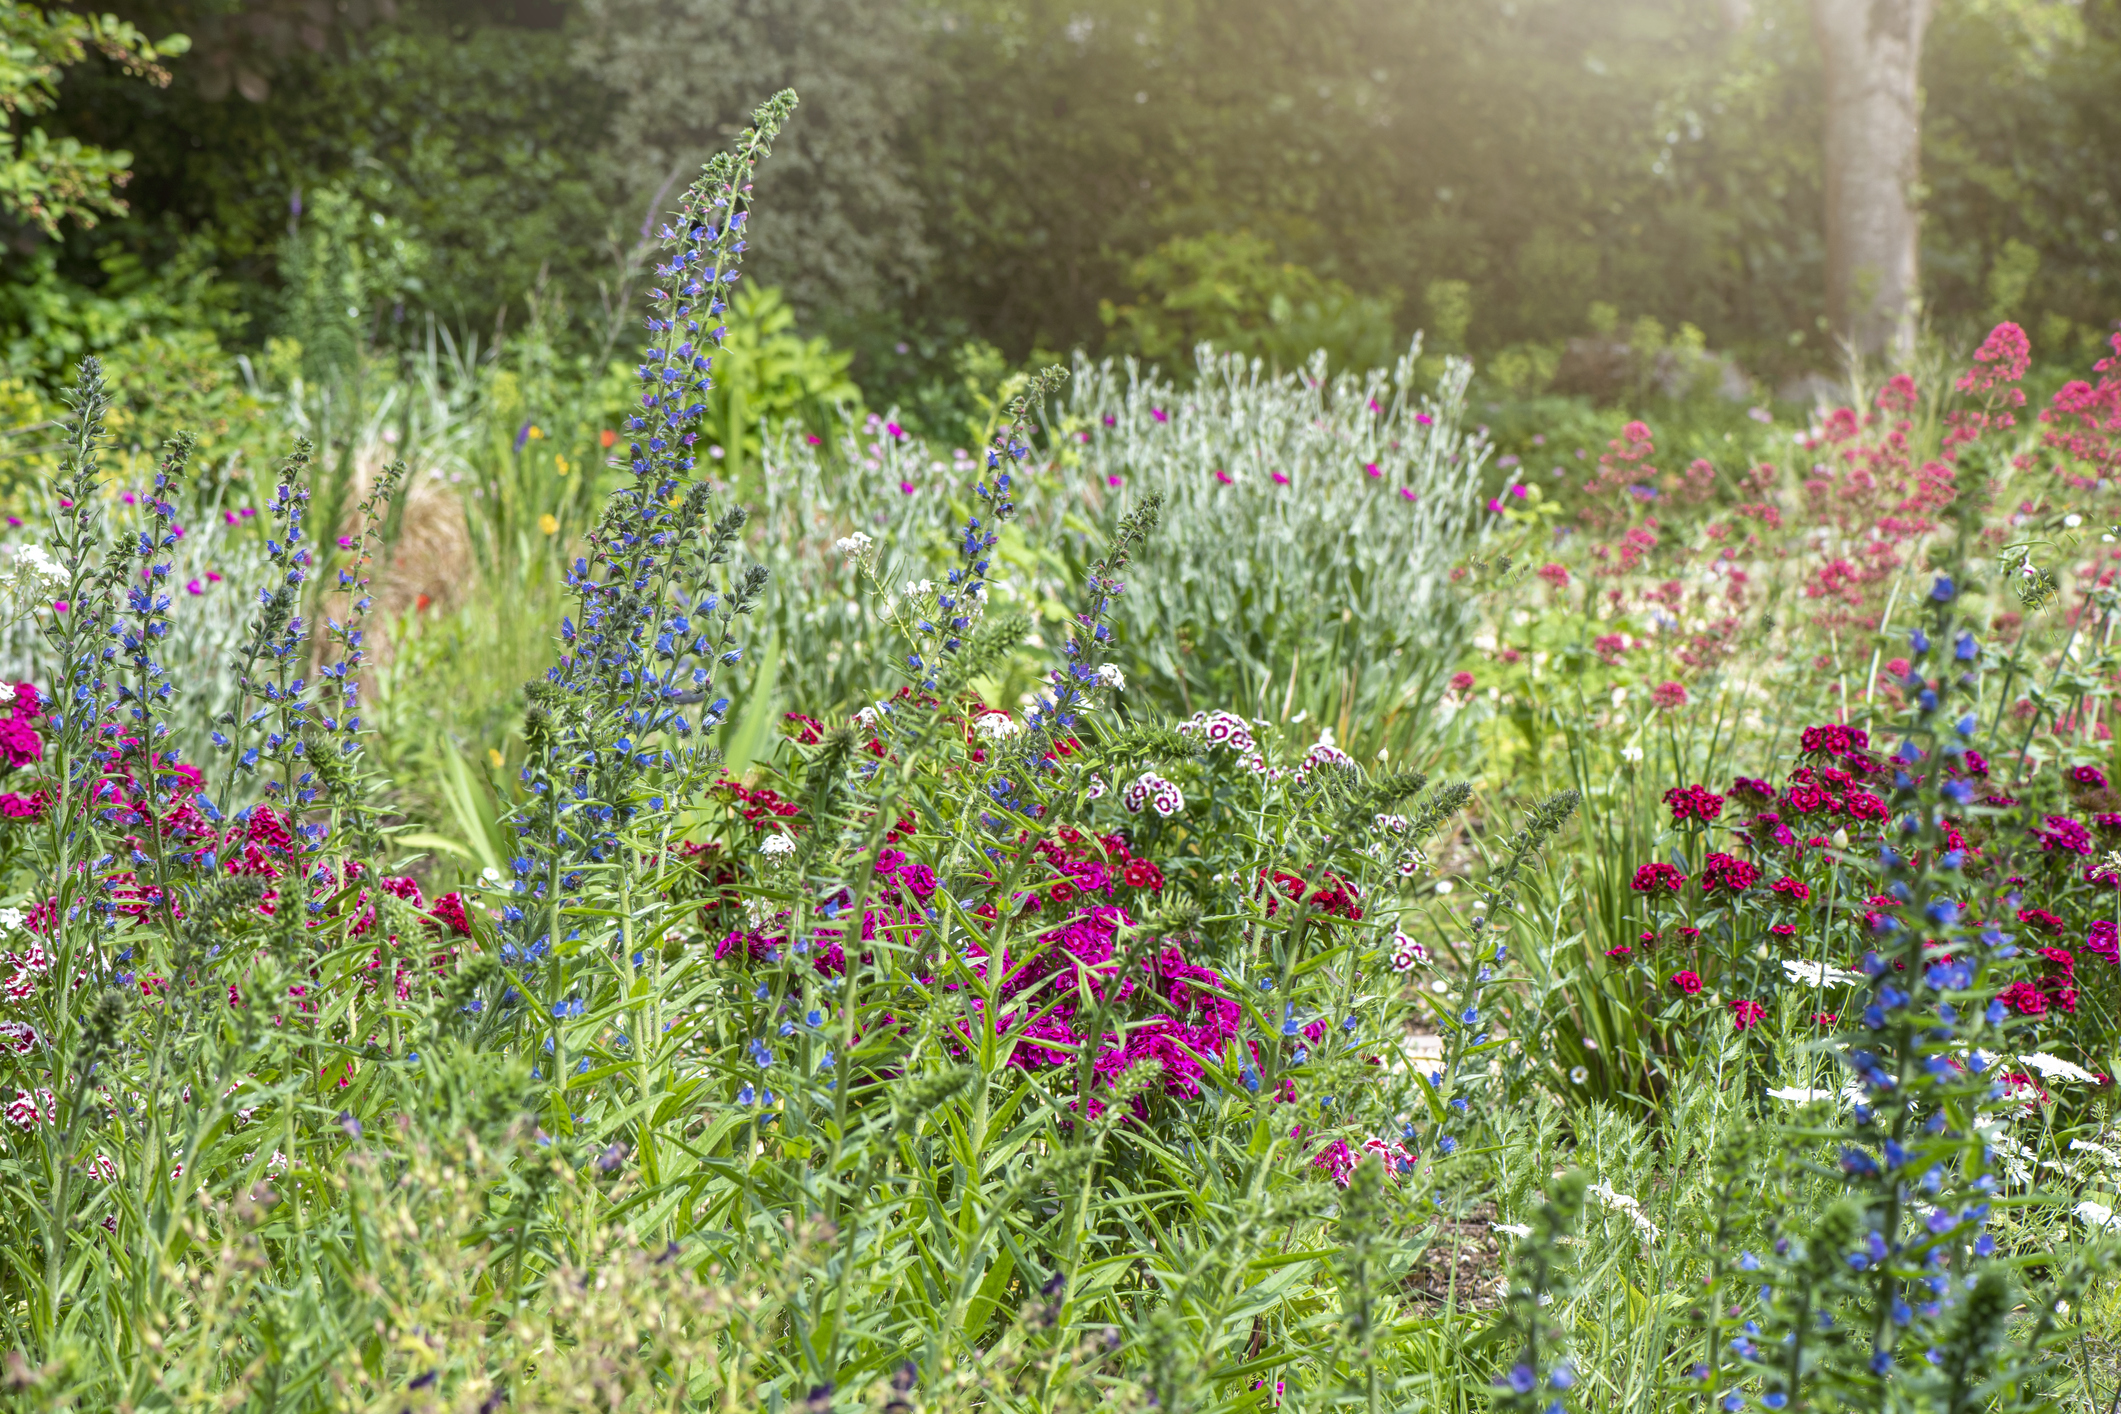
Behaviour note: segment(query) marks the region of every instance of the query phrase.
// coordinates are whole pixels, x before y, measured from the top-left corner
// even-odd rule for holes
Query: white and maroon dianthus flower
[[[1122,805],[1130,813],[1140,814],[1145,805],[1151,808],[1161,817],[1169,817],[1183,811],[1185,804],[1183,794],[1175,784],[1154,774],[1145,772],[1126,787],[1121,798]]]
[[[1424,946],[1395,927],[1393,939],[1392,966],[1396,971],[1405,972],[1426,961],[1428,956]]]
[[[51,1090],[40,1088],[33,1092],[18,1089],[16,1097],[5,1109],[6,1122],[26,1131],[34,1129],[37,1125],[52,1122],[56,1117],[56,1102]]]

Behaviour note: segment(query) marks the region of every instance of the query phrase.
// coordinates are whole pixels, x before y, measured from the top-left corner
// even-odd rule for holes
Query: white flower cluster
[[[0,569],[0,589],[21,613],[49,605],[68,583],[68,577],[62,565],[43,547],[33,544],[15,546]]]
[[[1784,959],[1781,964],[1786,973],[1793,982],[1815,987],[1823,985],[1847,986],[1864,984],[1865,978],[1858,974],[1823,963],[1802,960]]]
[[[875,544],[873,538],[864,532],[857,530],[848,536],[835,541],[835,550],[840,554],[852,560],[861,560]]]
[[[1183,795],[1175,784],[1152,773],[1145,772],[1126,787],[1121,797],[1121,804],[1130,813],[1139,814],[1146,805],[1154,809],[1157,815],[1167,818],[1182,811],[1185,806]]]
[[[2035,1052],[2021,1057],[2023,1063],[2036,1070],[2045,1078],[2051,1080],[2066,1080],[2084,1083],[2095,1083],[2099,1077],[2069,1061],[2045,1052]]]
[[[1122,670],[1115,664],[1107,663],[1099,666],[1097,670],[1097,678],[1100,685],[1110,689],[1123,689],[1125,685]]]
[[[1616,1192],[1608,1182],[1601,1180],[1589,1186],[1588,1193],[1598,1199],[1605,1207],[1624,1213],[1634,1225],[1641,1237],[1653,1242],[1661,1236],[1660,1229],[1647,1215],[1636,1198]]]
[[[992,742],[1006,741],[1019,735],[1025,730],[1023,724],[1006,711],[990,710],[978,715],[973,724],[975,734],[985,741]]]
[[[768,836],[760,845],[760,853],[770,857],[791,855],[796,849],[795,841],[786,834],[776,833]]]

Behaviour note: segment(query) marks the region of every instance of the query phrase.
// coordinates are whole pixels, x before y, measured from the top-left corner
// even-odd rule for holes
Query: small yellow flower
[[[565,456],[556,454],[554,460],[558,475],[564,476],[572,470]]]
[[[487,754],[489,761],[494,769],[500,769],[504,764],[503,754],[497,749],[489,748]]]
[[[542,532],[548,536],[555,535],[560,525],[552,513],[542,514],[538,523]]]
[[[532,425],[528,430],[528,436],[532,439],[542,439],[544,435],[541,429],[537,425]]]

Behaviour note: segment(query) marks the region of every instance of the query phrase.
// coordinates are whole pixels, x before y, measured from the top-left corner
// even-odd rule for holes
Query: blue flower
[[[1762,1396],[1762,1404],[1767,1408],[1773,1410],[1781,1410],[1788,1404],[1788,1396],[1780,1390],[1770,1392]]]
[[[1458,1146],[1458,1142],[1453,1136],[1441,1136],[1437,1142],[1439,1151],[1446,1156],[1453,1154]]]
[[[1935,581],[1930,596],[1932,600],[1940,604],[1949,602],[1955,597],[1956,591],[1953,581],[1947,576],[1939,575]]]
[[[1520,1394],[1528,1394],[1537,1386],[1537,1377],[1531,1366],[1520,1362],[1510,1370],[1507,1375],[1497,1382],[1497,1387],[1506,1388]]]
[[[1911,657],[1919,658],[1927,653],[1930,647],[1930,641],[1925,632],[1918,627],[1912,630],[1909,636],[1909,644]]]

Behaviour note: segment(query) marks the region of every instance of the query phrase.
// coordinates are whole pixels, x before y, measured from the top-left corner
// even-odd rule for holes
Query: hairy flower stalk
[[[717,692],[718,671],[740,661],[734,623],[753,610],[765,588],[764,568],[730,572],[744,518],[738,508],[713,516],[713,490],[695,477],[695,451],[731,288],[738,279],[751,197],[750,176],[795,105],[792,91],[762,105],[732,151],[712,158],[659,233],[663,252],[645,323],[649,342],[638,368],[639,406],[625,424],[631,484],[615,492],[566,579],[578,609],[561,624],[562,656],[543,682],[534,684],[524,733],[531,752],[520,777],[531,798],[513,817],[520,843],[497,920],[510,981],[501,1000],[534,994],[551,1020],[554,1077],[566,1076],[560,1018],[568,1012],[576,973],[561,913],[594,876],[625,898],[636,874],[666,842],[630,843],[625,834],[643,813],[667,836],[674,807],[711,781],[717,759],[702,739],[724,720],[730,702]],[[622,956],[633,956],[630,913],[616,927]]]

